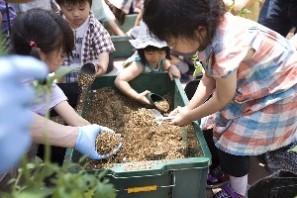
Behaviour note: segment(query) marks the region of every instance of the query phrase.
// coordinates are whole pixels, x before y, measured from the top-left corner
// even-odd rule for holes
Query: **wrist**
[[[100,64],[96,64],[97,69],[97,73],[101,74],[105,74],[107,69]]]

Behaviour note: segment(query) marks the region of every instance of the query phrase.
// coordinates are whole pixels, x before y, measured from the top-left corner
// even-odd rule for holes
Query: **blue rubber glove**
[[[29,104],[34,101],[34,90],[28,86],[22,83],[23,80],[28,79],[39,79],[46,78],[48,71],[47,66],[43,63],[35,58],[22,56],[8,56],[0,58],[0,173],[9,170],[22,156],[27,150],[31,143],[31,137],[29,131],[29,127],[31,124],[33,117]]]
[[[122,143],[119,144],[115,150],[108,154],[104,155],[102,155],[98,154],[96,147],[96,139],[99,134],[103,131],[108,131],[112,133],[114,133],[114,131],[106,127],[101,126],[94,124],[93,125],[83,126],[84,127],[79,127],[79,130],[77,139],[75,147],[76,150],[92,159],[97,160],[105,159],[110,157],[118,152],[122,145]]]

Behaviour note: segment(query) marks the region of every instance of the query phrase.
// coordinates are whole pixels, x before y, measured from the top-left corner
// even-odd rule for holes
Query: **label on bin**
[[[126,189],[128,190],[128,193],[134,193],[141,192],[152,191],[156,191],[157,189],[157,185],[151,185],[151,186],[135,187]]]

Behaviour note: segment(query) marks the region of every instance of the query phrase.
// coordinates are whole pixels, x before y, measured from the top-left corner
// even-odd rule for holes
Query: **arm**
[[[68,125],[73,126],[82,126],[89,125],[90,123],[79,115],[69,104],[67,101],[63,101],[54,107],[55,111],[59,114]]]
[[[176,66],[176,65],[170,63],[170,61],[166,59],[164,62],[163,67],[166,72],[167,70],[170,77],[171,81],[173,78],[174,77],[180,78],[181,77],[181,73],[179,69]]]
[[[237,71],[234,71],[233,73],[226,77],[222,78],[217,78],[216,81],[216,91],[210,99],[200,106],[193,110],[193,111],[190,115],[190,117],[199,117],[199,119],[208,115],[210,115],[217,112],[227,105],[233,98],[235,94],[237,83]]]
[[[98,59],[96,60],[98,60],[97,65],[96,65],[98,69],[97,70],[96,76],[97,74],[97,76],[101,76],[105,74],[106,73],[109,61],[109,52],[104,52],[98,55]]]
[[[190,123],[195,120],[198,120],[206,116],[210,115],[219,111],[229,103],[233,98],[235,94],[237,83],[237,71],[234,71],[233,73],[226,77],[222,78],[217,78],[216,81],[216,91],[210,99],[201,105],[189,111],[179,112],[175,118],[171,123],[180,126],[184,126]],[[193,105],[193,103],[197,93],[197,90],[194,96],[191,101]],[[202,101],[201,99],[200,102]],[[190,103],[189,106],[191,105]]]
[[[116,23],[114,20],[108,20],[108,23],[109,25],[116,35],[121,36],[125,36],[126,35],[120,28]]]
[[[115,80],[115,84],[118,89],[123,93],[128,96],[128,97],[133,98],[138,101],[145,104],[150,104],[149,100],[144,96],[150,91],[144,91],[143,93],[139,93],[132,88],[129,83],[132,80],[138,76],[142,71],[143,70],[141,65],[136,63],[137,62],[133,62],[133,63],[120,72],[117,76]]]
[[[187,106],[188,109],[190,110],[194,109],[199,106],[203,104],[209,97],[213,92],[215,89],[215,79],[213,78],[205,71],[204,75],[202,77],[196,90],[194,95]]]
[[[37,114],[34,113],[34,121],[30,128],[30,131],[34,142],[37,143],[41,144],[45,144],[45,137],[48,137],[50,144],[50,145],[64,147],[74,147],[75,145],[78,134],[78,127],[65,126],[54,122]]]
[[[92,159],[102,159],[108,157],[108,155],[99,155],[97,151],[96,144],[96,140],[99,133],[103,131],[110,131],[111,129],[101,126],[94,124],[81,127],[77,127],[65,126],[54,122],[41,116],[34,114],[34,121],[30,128],[30,131],[34,142],[43,144],[46,143],[46,136],[49,141],[48,141],[50,145],[58,146],[68,148],[73,148]],[[119,145],[118,149],[121,147]]]

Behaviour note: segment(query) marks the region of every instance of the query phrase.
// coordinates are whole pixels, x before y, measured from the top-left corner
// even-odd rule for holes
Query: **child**
[[[110,36],[106,30],[101,24],[95,17],[93,13],[90,9],[92,4],[92,0],[57,0],[57,2],[61,8],[61,11],[65,18],[73,29],[73,33],[75,37],[75,45],[71,58],[70,56],[64,61],[64,65],[69,66],[74,68],[73,72],[71,72],[64,77],[64,82],[58,84],[62,89],[68,98],[69,98],[70,104],[73,108],[76,108],[78,97],[80,92],[77,83],[78,74],[82,66],[87,63],[94,63],[96,67],[96,75],[101,76],[109,72],[113,69],[113,63],[109,64],[109,57],[110,53],[114,51],[114,47]]]
[[[138,35],[135,40],[130,40],[131,45],[137,50],[131,57],[124,62],[124,70],[119,73],[115,80],[115,84],[118,88],[121,91],[128,96],[144,104],[150,104],[149,100],[145,96],[150,92],[147,90],[141,93],[137,93],[128,83],[135,78],[143,72],[153,72],[168,71],[171,80],[174,76],[180,78],[180,73],[175,65],[171,65],[168,59],[170,55],[169,52],[169,48],[166,43],[166,42],[158,40],[154,35],[150,34],[145,23],[141,22]]]
[[[73,29],[73,31],[75,38],[75,45],[72,58],[65,61],[66,65],[74,66],[79,68],[73,72],[65,77],[65,82],[76,82],[77,80],[79,70],[81,66],[89,62],[94,63],[97,69],[96,74],[100,76],[112,70],[112,68],[108,68],[109,57],[109,53],[114,52],[114,47],[109,34],[99,21],[95,18],[93,13],[90,9],[92,4],[92,0],[58,0],[56,1],[61,8],[61,11],[65,18]]]
[[[71,53],[74,41],[72,30],[67,23],[62,17],[51,11],[33,9],[20,15],[15,20],[11,35],[12,49],[12,53],[17,54],[37,57],[46,63],[50,72],[55,72],[60,66],[63,60],[65,54]],[[98,127],[98,125],[90,125],[90,123],[77,114],[73,108],[68,104],[67,99],[61,89],[55,83],[52,86],[50,97],[50,101],[46,101],[46,93],[39,93],[37,101],[32,104],[32,111],[40,115],[35,116],[36,120],[40,120],[40,116],[45,116],[46,112],[51,108],[55,109],[58,113],[69,126],[65,127],[66,131],[61,133],[62,126],[53,126],[58,133],[48,133],[50,144],[63,147],[70,147],[72,141],[74,140],[78,141],[73,146],[79,151],[93,158],[100,158],[95,149],[95,139],[97,135],[103,127]],[[35,143],[44,143],[44,135],[42,131],[33,134],[33,139]],[[83,139],[89,139],[89,142],[79,142]],[[40,124],[46,124],[48,123],[38,122]],[[93,139],[89,138],[94,134]],[[39,127],[36,125],[35,129]]]
[[[296,114],[297,108],[297,77],[297,53],[293,46],[286,39],[275,32],[253,21],[226,13],[223,1],[179,0],[145,0],[143,19],[150,29],[158,38],[166,40],[173,49],[186,53],[197,51],[204,68],[204,74],[193,97],[185,107],[179,107],[169,114],[177,116],[170,123],[180,126],[184,126],[194,121],[213,114],[213,133],[215,144],[218,150],[222,170],[230,175],[230,186],[225,186],[214,196],[244,197],[246,194],[249,156],[254,156],[273,151],[287,152],[296,142],[297,118]],[[291,160],[295,162],[291,165],[296,169],[296,154]],[[211,99],[207,99],[212,94]]]

